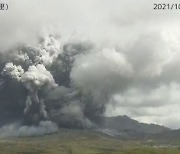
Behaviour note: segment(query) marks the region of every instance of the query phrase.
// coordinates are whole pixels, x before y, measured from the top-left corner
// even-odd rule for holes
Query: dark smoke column
[[[28,91],[28,93],[25,104],[24,115],[25,115],[24,120],[25,124],[31,125],[34,124],[40,124],[38,123],[42,120],[46,120],[49,118],[45,109],[45,105],[42,98],[39,98],[38,93],[40,92],[42,93],[46,91],[46,92],[52,88],[57,87],[53,78],[53,77],[49,71],[48,72],[44,66],[45,65],[39,64],[35,66],[34,65],[29,67],[29,68],[25,73],[21,66],[17,66],[12,64],[13,63],[7,63],[4,69],[2,74],[6,75],[12,78],[18,82],[20,82],[25,86]]]

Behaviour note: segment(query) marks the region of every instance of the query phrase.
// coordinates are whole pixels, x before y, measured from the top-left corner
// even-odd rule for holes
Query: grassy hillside
[[[0,154],[180,154],[180,148],[176,147],[160,147],[154,145],[157,143],[152,142],[148,142],[140,140],[123,140],[111,138],[100,133],[89,131],[74,130],[70,130],[63,129],[58,134],[48,135],[40,137],[15,138],[1,139],[0,142]]]

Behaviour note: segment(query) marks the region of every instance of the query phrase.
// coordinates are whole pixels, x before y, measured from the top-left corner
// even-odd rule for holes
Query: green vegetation
[[[140,140],[127,140],[111,138],[100,133],[90,131],[68,130],[62,130],[60,133],[56,134],[39,137],[16,138],[0,139],[0,154],[180,154],[180,148],[177,147],[155,146],[155,142],[151,142],[151,145],[148,144],[148,142]]]

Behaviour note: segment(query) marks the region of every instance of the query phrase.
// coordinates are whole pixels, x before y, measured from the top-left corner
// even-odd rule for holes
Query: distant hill
[[[100,125],[101,128],[104,129],[114,130],[119,131],[123,131],[127,130],[135,132],[141,134],[156,134],[160,133],[169,132],[170,130],[170,129],[164,126],[157,125],[155,124],[151,124],[141,123],[128,117],[129,116],[123,115],[125,116],[106,117],[103,117],[102,123]]]

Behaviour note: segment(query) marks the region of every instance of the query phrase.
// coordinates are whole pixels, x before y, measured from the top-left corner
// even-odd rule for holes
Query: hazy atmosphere
[[[180,72],[178,68],[180,64],[180,33],[179,24],[180,12],[172,10],[160,11],[153,10],[153,1],[135,0],[137,1],[123,0],[47,0],[28,1],[23,0],[4,0],[9,6],[9,10],[0,12],[0,125],[0,134],[4,135],[25,136],[31,134],[45,134],[58,131],[58,127],[79,128],[94,128],[99,122],[102,116],[126,115],[141,122],[164,125],[173,129],[180,128]]]

